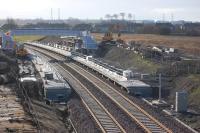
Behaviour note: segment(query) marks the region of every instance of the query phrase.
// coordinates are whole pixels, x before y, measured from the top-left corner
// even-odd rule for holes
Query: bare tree
[[[128,14],[128,19],[130,22],[129,23],[131,23],[132,17],[133,17],[131,13]],[[132,27],[132,25],[130,24],[128,26],[129,31],[131,31]]]
[[[136,18],[134,13],[132,16],[134,22],[136,22]]]
[[[107,14],[106,13],[105,18],[109,20],[111,17],[111,15],[109,14]]]
[[[125,19],[125,15],[126,15],[123,11],[121,14],[120,12],[120,17],[121,15],[123,21]]]
[[[6,23],[7,24],[5,24],[0,28],[5,31],[16,29],[18,26],[15,21],[15,20],[11,18],[7,18]]]
[[[114,16],[115,15],[110,15],[110,19],[113,20]]]
[[[118,15],[116,14],[114,14],[113,17],[117,20],[118,19]]]
[[[133,16],[132,15],[130,12],[128,15],[128,19],[131,21]]]

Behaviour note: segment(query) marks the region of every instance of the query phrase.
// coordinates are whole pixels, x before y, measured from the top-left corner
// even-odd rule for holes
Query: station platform
[[[127,92],[131,94],[138,95],[145,97],[151,97],[152,95],[152,90],[151,86],[139,80],[129,79],[126,77],[125,77],[122,75],[117,74],[117,72],[110,71],[110,70],[99,65],[93,62],[81,57],[77,56],[72,56],[71,52],[64,50],[61,48],[59,49],[55,47],[53,47],[46,45],[36,43],[32,43],[28,42],[25,44],[31,45],[42,48],[53,51],[56,53],[69,57],[78,62],[98,72],[109,79],[121,86],[122,88],[126,89]]]
[[[36,53],[32,51],[28,51],[35,56],[32,57],[34,57],[32,61],[33,62],[41,77],[43,81],[44,90],[43,91],[45,100],[51,101],[57,103],[66,103],[70,96],[71,92],[71,88],[69,85],[50,63],[44,58],[41,57],[43,56],[38,56],[39,53]]]

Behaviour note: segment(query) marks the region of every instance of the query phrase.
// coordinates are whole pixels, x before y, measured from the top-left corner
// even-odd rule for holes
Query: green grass
[[[174,102],[174,100],[175,96],[174,96],[176,91],[182,91],[183,89],[188,91],[188,109],[192,110],[197,113],[199,114],[200,112],[200,78],[200,74],[189,74],[187,75],[186,75],[179,77],[175,80],[176,84],[180,86],[176,87],[174,87],[171,91],[171,98],[170,98],[172,105]],[[200,116],[192,113],[188,113],[186,114],[179,114],[179,116],[178,117],[183,121],[193,128],[199,129],[197,130],[200,131]],[[185,84],[188,85],[184,87],[180,87],[184,85],[179,85],[181,84]]]
[[[188,78],[194,85],[194,88],[190,90],[189,95],[189,101],[191,104],[199,106],[200,104],[200,99],[199,101],[200,97],[200,75],[198,74],[191,74],[193,75],[189,75]]]
[[[17,42],[21,42],[30,41],[34,41],[42,38],[45,36],[33,35],[28,35],[24,36],[14,36],[14,40]]]
[[[121,48],[114,47],[112,48],[106,52],[103,58],[106,60],[114,62],[119,65],[114,65],[116,66],[120,66],[125,69],[130,69],[137,70],[144,73],[154,73],[162,66],[160,65],[155,63],[148,60],[142,58],[141,55],[136,54],[132,51],[123,49]]]
[[[200,97],[200,86],[199,88],[193,89],[191,93],[190,94],[189,98],[191,103],[198,105],[200,105],[200,99],[199,101]]]
[[[194,82],[199,82],[200,84],[200,75],[196,74],[192,74],[187,77]]]
[[[135,55],[135,58],[133,58],[133,62],[136,62],[134,63],[136,67],[142,69],[142,70],[146,70],[148,72],[155,73],[158,69],[158,68],[162,67],[158,64],[157,64],[145,59],[142,59],[142,57],[138,55]]]

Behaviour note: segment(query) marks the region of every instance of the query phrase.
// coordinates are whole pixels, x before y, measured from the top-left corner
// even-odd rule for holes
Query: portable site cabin
[[[69,85],[59,81],[53,80],[46,80],[44,86],[44,96],[46,100],[51,101],[57,103],[63,103],[67,102],[68,99],[71,93],[71,89]]]

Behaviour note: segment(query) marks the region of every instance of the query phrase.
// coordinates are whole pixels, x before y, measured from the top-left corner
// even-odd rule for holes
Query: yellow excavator
[[[102,43],[105,44],[109,43],[114,44],[115,43],[112,32],[108,32],[106,33],[105,33],[102,39]]]
[[[102,39],[102,44],[114,44],[114,45],[118,43],[124,43],[124,41],[125,40],[121,39],[121,33],[119,32],[122,26],[121,25],[117,25],[116,24],[112,25],[109,29],[109,32],[105,33]],[[118,35],[116,39],[114,39],[112,31],[118,32]]]
[[[121,37],[121,33],[118,33],[117,40],[116,38],[116,43],[125,44],[125,42]]]

